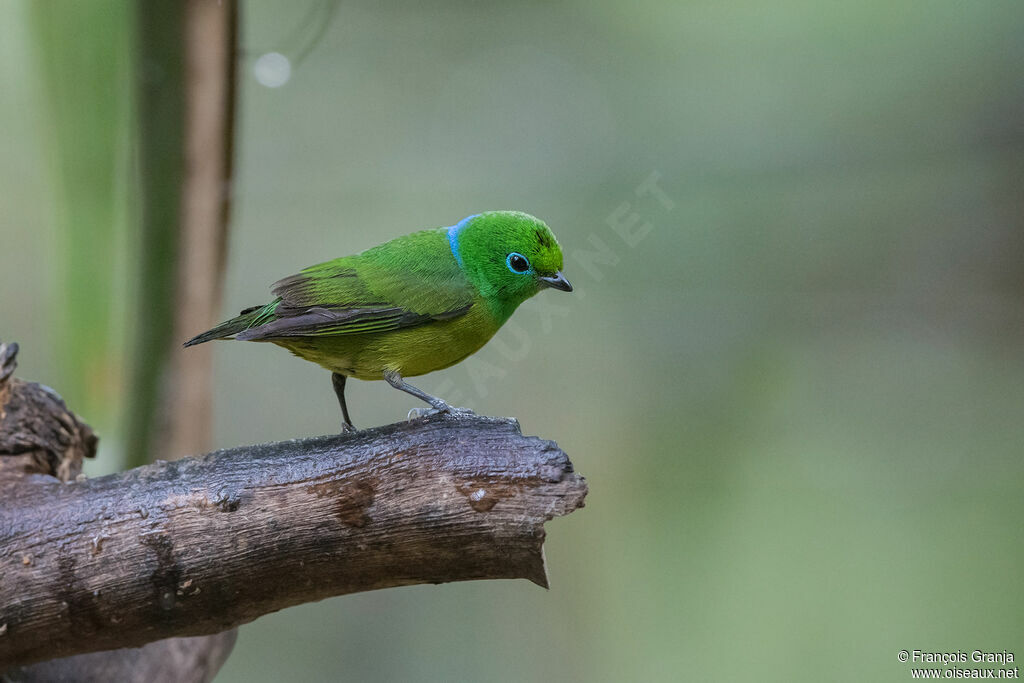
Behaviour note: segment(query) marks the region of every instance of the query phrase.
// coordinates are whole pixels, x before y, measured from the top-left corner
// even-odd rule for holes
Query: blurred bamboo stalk
[[[183,165],[182,143],[184,135],[183,48],[183,5],[175,2],[138,2],[135,6],[135,85],[138,182],[138,288],[132,329],[133,363],[124,451],[129,454],[149,451],[155,418],[161,400],[162,380],[169,354],[173,323],[178,242],[180,183]],[[128,455],[127,467],[139,466],[138,456]]]
[[[92,0],[88,2],[62,3],[34,2],[28,4],[28,19],[45,102],[45,138],[50,148],[51,172],[55,188],[56,262],[46,268],[56,276],[53,350],[61,365],[62,387],[71,402],[102,429],[110,427],[120,409],[122,344],[126,298],[116,281],[124,275],[126,255],[126,157],[131,104],[125,83],[129,72],[130,5],[124,0]]]
[[[127,453],[149,453],[153,458],[170,459],[207,450],[211,439],[211,349],[184,353],[180,342],[216,322],[222,286],[227,238],[233,131],[237,29],[237,4],[232,0],[188,0],[184,2],[139,0],[136,6],[138,34],[136,50],[141,222],[141,283],[137,314],[133,400],[126,442]]]

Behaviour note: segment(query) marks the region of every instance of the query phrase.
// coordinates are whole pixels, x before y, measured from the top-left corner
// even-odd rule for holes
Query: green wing
[[[451,253],[444,230],[429,230],[401,237],[357,255],[334,260],[311,267],[275,283],[272,290],[277,299],[261,309],[246,329],[236,334],[238,340],[268,340],[287,337],[341,335],[391,331],[454,318],[464,314],[472,307],[474,298],[472,289]]]

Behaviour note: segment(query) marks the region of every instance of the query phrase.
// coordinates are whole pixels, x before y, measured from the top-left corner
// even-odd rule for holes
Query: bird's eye
[[[515,273],[524,273],[530,269],[530,264],[528,259],[520,253],[512,252],[507,256],[506,263],[508,268]]]

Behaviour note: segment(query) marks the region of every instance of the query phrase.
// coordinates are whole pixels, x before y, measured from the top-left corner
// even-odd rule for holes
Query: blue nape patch
[[[448,238],[452,254],[461,268],[465,267],[459,249],[459,234],[472,220],[481,214],[473,214],[461,220],[456,224],[448,228]]]

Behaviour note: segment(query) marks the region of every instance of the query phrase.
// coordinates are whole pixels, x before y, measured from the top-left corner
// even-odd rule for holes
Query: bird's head
[[[563,255],[555,236],[544,222],[528,214],[516,211],[491,211],[468,217],[449,229],[449,239],[453,253],[470,280],[484,297],[499,303],[508,308],[508,315],[518,305],[545,287],[572,292],[572,286],[562,274]]]

